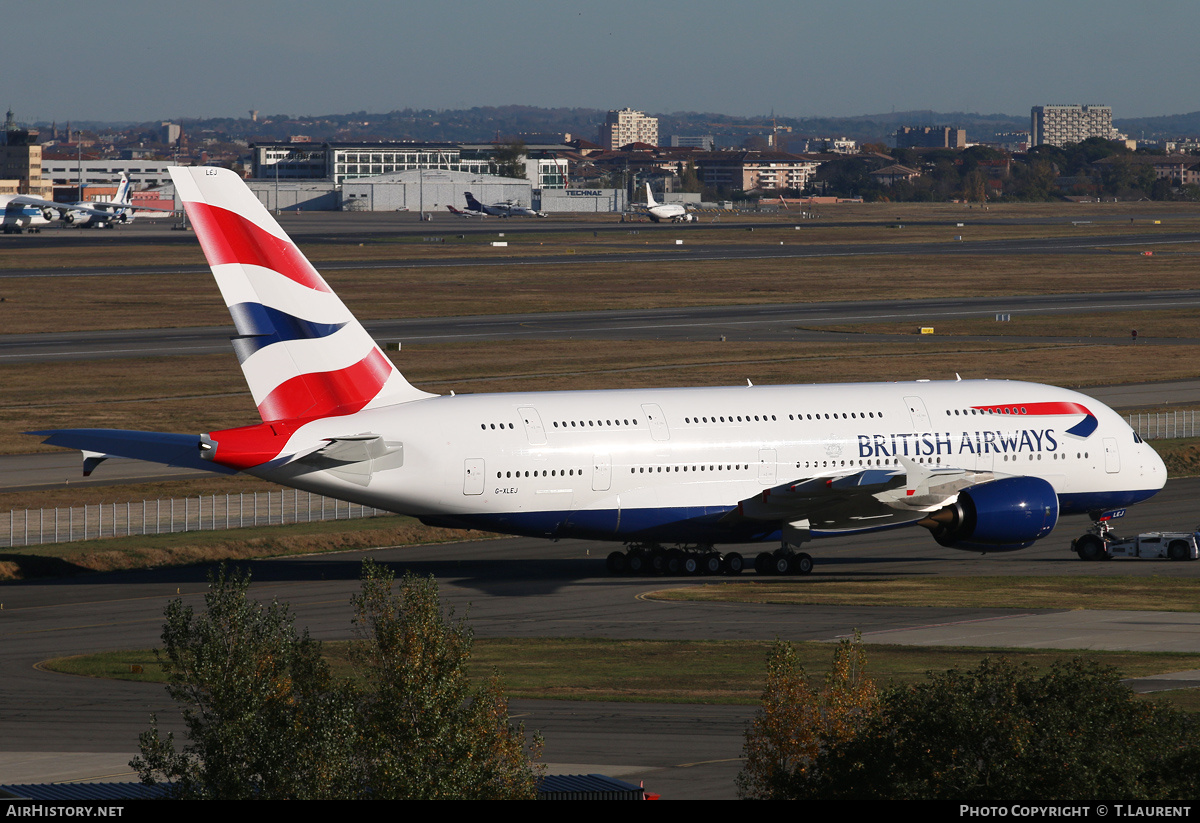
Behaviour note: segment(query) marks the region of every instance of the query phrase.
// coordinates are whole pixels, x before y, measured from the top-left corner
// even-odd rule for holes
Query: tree
[[[347,681],[335,680],[321,655],[321,645],[296,629],[287,604],[261,605],[248,599],[249,575],[220,570],[210,577],[204,612],[198,615],[177,599],[167,606],[160,659],[168,676],[168,692],[182,707],[189,743],[177,752],[173,735],[161,735],[156,718],[140,740],[141,755],[130,762],[145,784],[172,780],[177,796],[198,799],[300,799],[434,797],[489,798],[534,797],[541,770],[534,762],[540,751],[540,737],[527,752],[523,729],[509,724],[506,701],[496,678],[475,690],[466,674],[471,642],[470,628],[443,616],[435,581],[406,576],[394,596],[390,571],[369,562],[364,565],[362,593],[354,598],[357,676]]]
[[[527,147],[523,140],[514,139],[509,142],[497,145],[494,154],[492,164],[496,175],[504,177],[524,179],[527,175],[525,166]]]
[[[173,735],[161,736],[156,717],[140,739],[141,755],[130,762],[144,782],[174,781],[178,796],[194,799],[313,798],[344,796],[351,773],[343,768],[353,744],[352,704],[348,687],[334,683],[320,653],[320,645],[305,633],[297,633],[288,606],[274,601],[265,607],[246,598],[250,575],[227,571],[223,566],[210,577],[204,613],[197,615],[179,599],[167,604],[159,658],[168,676],[168,694],[181,705],[189,744],[176,752]]]
[[[1196,790],[1193,764],[1200,755],[1200,728],[1194,718],[1170,707],[1137,700],[1112,669],[1077,659],[1057,664],[1044,674],[1000,660],[984,660],[976,670],[930,674],[928,683],[892,689],[859,733],[821,751],[811,768],[788,785],[788,796],[813,798],[933,799],[978,802],[1087,802],[1114,796],[1141,802],[1191,798]]]
[[[685,163],[681,163],[677,164],[677,175],[679,179],[679,190],[683,192],[701,192],[703,189],[703,184],[699,177],[694,163],[690,160]]]
[[[355,629],[359,639],[355,656],[370,687],[360,710],[360,734],[366,780],[376,798],[467,799],[515,799],[535,797],[541,770],[533,766],[542,746],[538,737],[527,754],[523,727],[509,724],[506,700],[495,675],[482,687],[473,690],[467,670],[473,634],[463,621],[455,622],[452,613],[443,617],[435,579],[405,575],[398,595],[392,592],[392,572],[368,560],[364,563],[362,592],[353,599]]]
[[[760,709],[746,734],[744,767],[736,779],[739,796],[752,799],[793,799],[797,788],[811,779],[822,752],[853,740],[877,708],[877,694],[874,682],[866,675],[866,661],[857,632],[854,641],[844,640],[838,646],[823,689],[817,694],[813,691],[791,643],[776,642],[768,661],[767,680]]]

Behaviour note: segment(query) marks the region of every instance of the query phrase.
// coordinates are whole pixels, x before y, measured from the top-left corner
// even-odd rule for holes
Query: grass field
[[[1145,577],[927,577],[916,579],[847,580],[834,577],[798,580],[756,578],[657,591],[643,596],[666,601],[761,603],[796,605],[855,605],[959,608],[1088,609],[1102,603],[1104,609],[1200,612],[1200,579],[1165,576]]]
[[[485,678],[497,670],[511,698],[647,702],[757,705],[765,683],[765,663],[772,644],[762,641],[677,641],[562,638],[476,638],[470,667],[473,678]],[[926,672],[975,667],[983,657],[1001,657],[1042,669],[1071,654],[1055,650],[1034,651],[960,648],[927,648],[864,644],[869,674],[882,685],[904,685],[925,681]],[[163,673],[152,650],[135,650],[59,659],[39,664],[44,668],[70,674],[145,682],[163,682]],[[1080,652],[1087,659],[1116,668],[1124,678],[1200,669],[1200,655],[1118,652]],[[798,658],[815,685],[819,685],[830,666],[833,649],[829,643],[797,643]],[[349,673],[348,642],[325,643],[326,657],[339,675]],[[1166,692],[1160,695],[1188,711],[1200,711],[1200,689]]]
[[[1131,248],[1100,255],[883,255],[772,259],[688,260],[686,246],[665,253],[680,258],[649,262],[612,261],[603,263],[506,265],[487,258],[477,264],[426,268],[369,268],[325,271],[329,283],[361,320],[505,313],[854,300],[887,296],[914,299],[964,296],[1192,288],[1197,261],[1191,254],[1160,254],[1144,258]],[[229,325],[230,321],[209,273],[178,273],[165,268],[162,273],[104,276],[23,277],[0,280],[0,327],[8,333]]]
[[[338,520],[277,526],[250,527],[219,531],[196,531],[39,545],[0,551],[0,581],[72,576],[94,572],[167,567],[204,563],[311,554],[477,539],[491,539],[493,535],[424,526],[411,517],[382,516],[368,519]]]

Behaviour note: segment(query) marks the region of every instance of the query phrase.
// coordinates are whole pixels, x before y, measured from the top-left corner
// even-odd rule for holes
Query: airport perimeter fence
[[[1198,419],[1196,410],[1175,411],[1131,414],[1126,418],[1130,426],[1143,440],[1200,437],[1200,419]]]
[[[6,519],[0,513],[0,547],[16,547],[109,537],[232,529],[243,527],[364,518],[390,514],[386,511],[292,489],[276,491],[161,499],[55,508],[11,510]]]

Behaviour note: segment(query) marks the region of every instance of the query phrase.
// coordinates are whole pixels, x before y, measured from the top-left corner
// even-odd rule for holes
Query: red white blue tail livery
[[[173,180],[238,332],[232,343],[264,422],[349,414],[363,409],[429,397],[409,384],[237,175],[221,168],[172,168]]]

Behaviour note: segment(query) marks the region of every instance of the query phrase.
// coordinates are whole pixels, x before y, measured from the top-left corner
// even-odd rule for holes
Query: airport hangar
[[[554,156],[566,146],[526,146],[524,178],[501,177],[493,174],[495,144],[344,143],[300,144],[265,143],[252,145],[252,174],[249,186],[269,210],[444,211],[446,206],[465,207],[464,192],[471,191],[480,202],[490,204],[512,200],[546,212],[610,213],[624,211],[628,205],[624,189],[567,189],[567,160]]]

